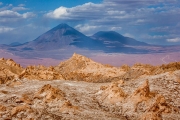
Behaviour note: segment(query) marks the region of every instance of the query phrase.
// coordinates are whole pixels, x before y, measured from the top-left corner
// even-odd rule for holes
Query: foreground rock
[[[59,114],[59,116],[53,113],[55,112],[60,114],[64,113],[70,113],[74,114],[77,110],[78,113],[79,109],[77,106],[72,105],[72,103],[65,98],[65,93],[59,89],[49,84],[46,84],[40,88],[36,91],[37,90],[29,90],[32,92],[24,91],[20,91],[24,93],[21,94],[17,94],[17,96],[14,96],[8,95],[8,97],[2,98],[1,96],[1,104],[3,104],[4,105],[0,105],[0,114],[1,118],[6,119],[43,119],[41,118],[48,119],[52,119],[56,118],[61,119],[61,117]]]
[[[109,110],[113,109],[116,114],[123,114],[127,119],[131,119],[137,120],[141,119],[142,120],[154,120],[175,119],[179,119],[180,117],[180,107],[178,103],[177,102],[180,102],[180,96],[173,93],[174,91],[171,93],[175,96],[170,98],[173,102],[168,101],[168,98],[164,97],[170,95],[165,92],[169,91],[167,88],[164,92],[162,88],[165,86],[159,86],[158,90],[165,93],[161,94],[156,91],[151,91],[150,89],[149,80],[145,80],[144,83],[134,90],[133,89],[128,90],[127,85],[130,86],[130,83],[125,84],[120,83],[120,84],[117,82],[107,86],[102,86],[100,90],[96,94],[100,105]],[[180,92],[180,88],[178,88],[177,90],[179,94]],[[124,92],[127,91],[129,92]]]
[[[23,80],[21,85],[18,85],[14,87],[5,86],[0,84],[0,118],[4,120],[5,119],[10,119],[14,120],[19,119],[30,119],[28,120],[35,119],[33,120],[46,119],[58,120],[65,119],[76,119],[74,120],[83,119],[105,119],[109,120],[114,119],[119,119],[126,120],[122,114],[118,116],[107,111],[105,111],[99,106],[98,102],[95,98],[94,94],[99,88],[103,84],[98,84],[79,82],[75,82],[64,80],[39,81],[37,80]]]

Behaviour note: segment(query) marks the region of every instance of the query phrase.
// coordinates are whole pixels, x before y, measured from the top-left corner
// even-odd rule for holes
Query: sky
[[[45,32],[61,23],[66,23],[89,37],[99,31],[115,31],[125,36],[133,38],[137,40],[152,44],[163,45],[180,45],[180,0],[0,0],[0,44],[9,44],[15,42],[23,43],[29,41],[33,40]]]

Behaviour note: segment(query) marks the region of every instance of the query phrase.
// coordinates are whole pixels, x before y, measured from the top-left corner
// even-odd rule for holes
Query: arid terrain
[[[138,63],[131,66],[123,65],[120,67],[114,67],[110,65],[98,63],[84,56],[78,54],[74,54],[71,58],[62,62],[55,66],[46,67],[42,65],[34,65],[23,67],[15,62],[14,60],[2,58],[0,60],[0,119],[5,120],[47,120],[73,119],[76,120],[117,120],[180,120],[180,62],[173,62],[156,66]]]
[[[180,53],[178,50],[175,52],[156,53],[148,54],[133,54],[115,53],[103,53],[95,51],[96,52],[84,51],[82,49],[76,52],[86,56],[96,62],[98,62],[104,64],[110,64],[110,65],[118,67],[122,65],[126,64],[131,66],[136,63],[141,63],[146,64],[157,65],[166,64],[170,62],[175,62],[180,61]],[[72,56],[73,53],[72,52],[73,50],[68,53],[66,52],[69,50],[63,51],[65,50],[56,51],[52,51],[48,53],[46,52],[48,51],[42,51],[40,54],[39,51],[31,52],[33,53],[22,52],[23,55],[29,56],[31,57],[32,54],[37,54],[44,55],[44,57],[40,56],[39,57],[25,58],[24,58],[6,50],[2,49],[0,49],[0,58],[4,57],[5,58],[10,58],[16,61],[16,63],[18,63],[22,65],[20,66],[26,67],[29,65],[37,65],[42,64],[40,65],[48,66],[52,65],[54,66],[58,64],[59,64],[59,62],[67,60],[68,58]],[[47,54],[49,54],[58,57],[56,58],[50,57],[49,58]],[[54,53],[59,53],[54,55],[53,55]]]

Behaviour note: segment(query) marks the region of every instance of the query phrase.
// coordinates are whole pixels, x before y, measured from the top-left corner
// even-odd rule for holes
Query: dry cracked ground
[[[0,119],[5,120],[72,120],[123,120],[180,120],[180,64],[179,62],[158,66],[154,66],[142,64],[136,64],[132,67],[124,65],[119,68],[94,62],[90,59],[75,53],[69,60],[63,62],[56,66],[45,67],[40,65],[38,66],[29,66],[24,68],[10,59],[1,58],[0,63]]]

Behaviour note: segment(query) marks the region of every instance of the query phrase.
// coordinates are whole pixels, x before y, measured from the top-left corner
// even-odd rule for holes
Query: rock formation
[[[7,59],[1,58],[0,61],[0,84],[4,84],[8,82],[11,82],[13,80],[18,79],[18,75],[22,72],[23,68],[18,64],[16,63],[11,59]]]
[[[65,96],[66,96],[64,92],[57,88],[49,84],[46,84],[40,88],[34,93],[24,93],[20,96],[8,98],[8,99],[3,101],[7,104],[4,105],[6,106],[0,105],[0,114],[1,118],[6,119],[35,119],[50,118],[48,119],[60,118],[60,116],[53,114],[55,115],[51,114],[54,112],[58,112],[60,114],[62,113],[67,114],[71,112],[71,113],[78,112],[79,110],[78,106],[74,106],[71,102],[67,100]],[[10,107],[9,105],[10,103]]]
[[[126,65],[121,66],[121,70],[122,69],[127,72],[119,78],[126,80],[132,79],[136,79],[140,77],[155,75],[168,72],[172,72],[178,70],[180,70],[180,62],[175,62],[173,63],[165,64],[158,66],[154,66],[147,64],[142,64],[138,63],[134,65],[131,67],[130,67]]]
[[[65,62],[61,62],[60,65],[55,69],[58,69],[60,72],[65,78],[65,79],[70,80],[84,81],[91,82],[106,82],[113,81],[113,80],[117,81],[119,76],[121,76],[124,72],[124,71],[118,68],[106,65],[103,65],[99,63],[97,63],[88,58],[87,58],[84,56],[74,53],[72,57],[66,61]]]
[[[108,86],[103,86],[101,87],[101,91],[98,93],[102,93],[101,94],[99,97],[100,100],[106,103],[108,103],[115,104],[115,103],[123,101],[126,97],[127,96],[125,92],[118,86],[118,82],[112,82],[114,83],[110,83],[112,84]]]
[[[175,113],[178,114],[180,111],[177,107],[173,106],[167,102],[164,96],[160,94],[155,92],[151,92],[149,86],[149,82],[147,79],[144,83],[133,92],[129,94],[125,94],[121,87],[120,88],[118,84],[112,84],[108,86],[102,88],[105,88],[100,90],[97,94],[98,95],[97,98],[98,99],[100,104],[107,107],[112,106],[113,103],[116,107],[122,107],[121,110],[122,108],[121,112],[125,115],[128,116],[129,119],[137,119],[148,120],[152,119],[157,120],[161,120],[166,116],[171,115]],[[172,116],[175,118],[176,118],[176,116]]]
[[[30,80],[32,79],[43,80],[62,80],[64,79],[62,75],[58,72],[53,69],[55,68],[51,66],[49,67],[45,67],[41,65],[37,66],[29,66],[24,70],[23,70],[19,76],[20,80],[21,79],[25,78]]]
[[[42,99],[43,99],[44,102],[50,102],[54,100],[63,100],[65,96],[65,95],[60,89],[53,87],[49,84],[48,84],[46,85],[45,85],[41,88],[39,89],[35,95],[35,98]]]

